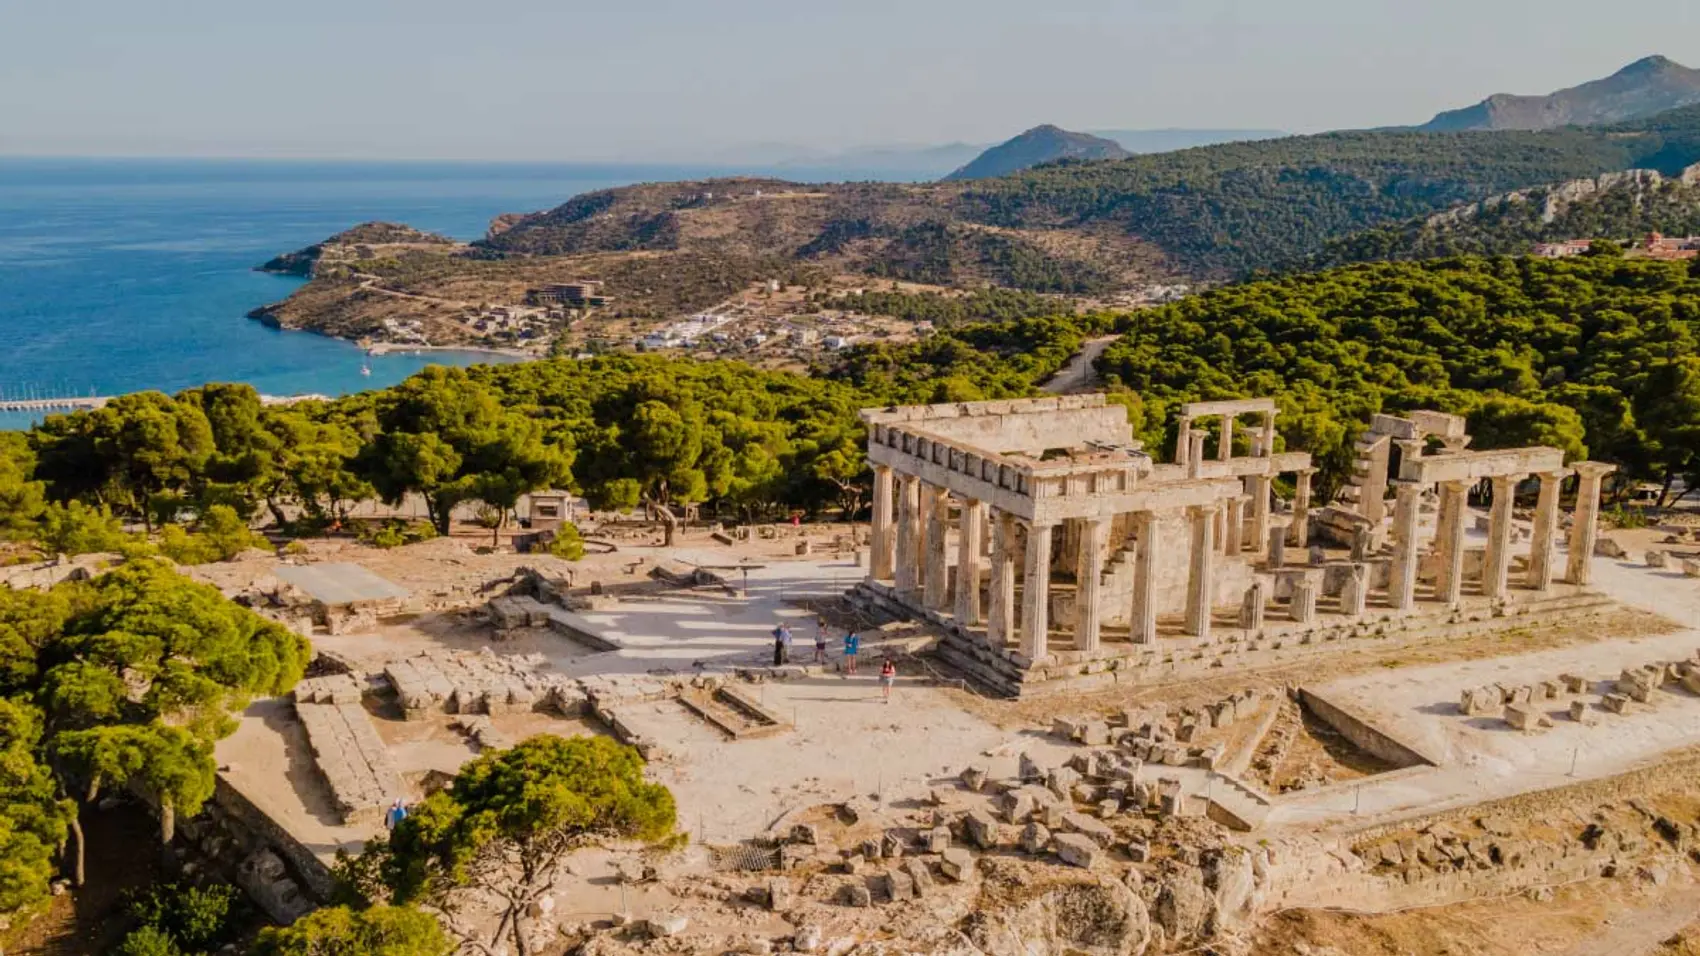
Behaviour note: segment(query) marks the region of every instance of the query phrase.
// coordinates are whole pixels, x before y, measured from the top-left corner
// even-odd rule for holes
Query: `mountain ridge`
[[[1066,130],[1051,124],[1044,124],[1032,128],[987,150],[971,161],[943,178],[947,181],[957,181],[996,178],[1048,163],[1071,160],[1086,161],[1123,159],[1134,155],[1113,140]]]
[[[1471,106],[1442,112],[1415,130],[1423,132],[1448,132],[1552,129],[1568,125],[1593,126],[1633,120],[1665,111],[1700,103],[1700,70],[1691,69],[1659,54],[1633,62],[1611,75],[1543,95],[1495,94]]]

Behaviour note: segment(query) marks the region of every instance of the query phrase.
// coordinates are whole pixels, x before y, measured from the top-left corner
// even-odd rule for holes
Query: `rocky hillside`
[[[361,262],[393,257],[419,250],[441,252],[458,244],[452,239],[396,223],[376,221],[359,224],[320,242],[296,251],[279,255],[255,268],[260,271],[309,277],[316,275],[322,267],[334,264],[357,267]]]
[[[1690,69],[1659,55],[1634,62],[1611,76],[1543,96],[1497,94],[1473,106],[1442,113],[1418,129],[1429,132],[1450,132],[1492,130],[1546,130],[1568,125],[1602,125],[1635,119],[1700,102],[1700,70]]]
[[[951,173],[946,179],[959,181],[991,178],[1009,175],[1043,164],[1067,160],[1090,161],[1128,158],[1132,154],[1115,141],[1084,133],[1072,132],[1047,124],[1030,129],[982,153],[972,161]]]
[[[1700,164],[1670,178],[1652,170],[1638,169],[1512,192],[1402,224],[1380,228],[1333,241],[1313,263],[1322,266],[1387,259],[1404,260],[1466,254],[1484,255],[1525,254],[1537,243],[1574,238],[1634,238],[1654,231],[1674,235],[1700,234]]]

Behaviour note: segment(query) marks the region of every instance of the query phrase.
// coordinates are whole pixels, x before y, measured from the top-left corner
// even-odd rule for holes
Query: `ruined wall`
[[[1346,707],[1329,701],[1312,692],[1301,688],[1299,692],[1300,702],[1325,722],[1362,750],[1399,768],[1418,766],[1435,766],[1437,762],[1414,748],[1378,729]]]

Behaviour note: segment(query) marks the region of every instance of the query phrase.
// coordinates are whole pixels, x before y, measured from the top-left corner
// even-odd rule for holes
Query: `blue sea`
[[[585,191],[638,182],[726,175],[725,169],[625,165],[0,158],[0,397],[111,395],[151,388],[171,392],[210,381],[247,382],[266,395],[341,394],[392,384],[427,365],[501,360],[482,353],[393,354],[370,358],[371,376],[361,376],[362,351],[351,344],[308,333],[275,331],[244,317],[250,309],[288,296],[301,280],[253,272],[254,266],[279,253],[304,247],[361,221],[389,219],[462,239],[479,238],[495,214],[543,210]],[[0,413],[0,427],[26,427],[32,416]]]

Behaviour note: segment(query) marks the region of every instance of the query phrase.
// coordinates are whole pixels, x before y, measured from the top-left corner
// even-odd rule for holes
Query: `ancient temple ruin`
[[[1297,647],[1365,632],[1459,622],[1466,602],[1487,602],[1491,619],[1542,608],[1555,589],[1560,482],[1572,473],[1580,476],[1564,583],[1586,585],[1602,478],[1612,467],[1587,461],[1567,466],[1559,449],[1544,447],[1472,451],[1462,418],[1435,412],[1376,416],[1363,440],[1343,503],[1312,509],[1312,460],[1306,452],[1277,450],[1276,404],[1267,398],[1182,405],[1173,462],[1159,462],[1134,439],[1125,409],[1098,395],[864,410],[875,489],[868,578],[856,596],[888,613],[934,619],[952,635],[944,651],[990,683],[1015,692],[1036,682],[1162,668],[1168,673],[1195,660],[1221,666],[1226,654]],[[1531,475],[1541,481],[1528,549],[1514,581],[1514,492]],[[1486,547],[1476,551],[1466,543],[1469,491],[1485,482],[1493,489]],[[1433,535],[1421,534],[1424,513],[1435,514]],[[1285,477],[1290,497],[1276,496],[1276,481]]]

